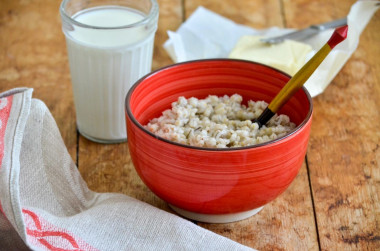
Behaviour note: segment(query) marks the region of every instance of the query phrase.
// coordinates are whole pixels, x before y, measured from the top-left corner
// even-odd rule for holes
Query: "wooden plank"
[[[379,131],[380,125],[379,103],[380,95],[380,82],[379,75],[380,65],[378,59],[379,52],[377,43],[372,42],[380,38],[377,30],[380,24],[379,12],[363,35],[358,49],[344,68],[324,94],[316,99],[315,123],[313,128],[315,132],[310,144],[314,154],[310,156],[310,166],[318,220],[322,249],[327,251],[332,244],[339,250],[380,250],[380,233],[379,229],[380,217],[379,195],[380,173],[380,135]],[[375,38],[369,43],[364,39],[371,36]]]
[[[72,158],[76,161],[76,152],[77,138],[75,120],[75,111],[73,106],[73,102],[64,36],[61,30],[61,24],[59,16],[59,1],[49,1],[37,0],[32,2],[28,1],[24,2],[8,0],[0,1],[0,92],[4,91],[17,87],[27,87],[34,88],[34,92],[33,97],[40,99],[48,106],[57,123],[62,136]]]
[[[314,99],[314,118],[308,156],[310,173],[319,233],[321,250],[380,250],[380,233],[379,229],[380,213],[379,198],[380,168],[380,115],[379,111],[380,103],[380,63],[378,59],[380,54],[379,43],[380,12],[378,11],[375,15],[362,35],[359,46],[342,70],[332,82],[324,93]],[[309,5],[309,1],[287,1],[285,13],[294,13],[288,16],[288,23],[296,24],[300,22],[311,24],[316,21],[326,21],[330,19],[345,16],[354,1],[320,2],[318,8]],[[310,20],[306,20],[304,15],[302,19],[294,10],[302,8],[309,13]]]
[[[229,224],[212,224],[198,223],[203,227],[243,244],[261,250],[318,250],[318,243],[308,179],[306,166],[304,163],[299,174],[289,188],[278,198],[264,207],[260,213],[246,220]],[[281,6],[278,1],[223,1],[223,5],[217,0],[204,2],[205,1],[186,1],[186,7],[185,12],[187,17],[200,5],[231,19],[236,22],[256,28],[267,28],[271,26],[283,27],[283,20]]]
[[[98,144],[91,142],[80,136],[79,143],[79,169],[84,179],[88,184],[89,188],[98,192],[120,192],[148,203],[162,209],[169,211],[167,204],[157,197],[146,187],[138,176],[134,168],[129,155],[127,143],[108,145]],[[161,0],[159,3],[160,8],[158,28],[156,35],[155,41],[153,65],[153,70],[172,63],[169,57],[162,47],[162,45],[168,38],[166,33],[168,29],[176,30],[182,22],[182,14],[181,1]]]
[[[297,0],[284,0],[283,3],[284,10],[285,22],[288,28],[305,28],[311,25],[317,24],[345,17],[348,13],[352,4],[356,1],[355,0],[333,1],[325,1],[321,0],[317,1]]]

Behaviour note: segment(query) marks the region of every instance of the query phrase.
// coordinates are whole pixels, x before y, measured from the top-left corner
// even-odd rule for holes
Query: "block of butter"
[[[292,76],[306,63],[309,58],[308,54],[312,51],[312,47],[307,44],[291,40],[285,40],[284,42],[277,44],[267,44],[260,41],[260,36],[245,35],[241,37],[229,55],[229,58],[243,59],[253,61],[267,65],[280,70]]]

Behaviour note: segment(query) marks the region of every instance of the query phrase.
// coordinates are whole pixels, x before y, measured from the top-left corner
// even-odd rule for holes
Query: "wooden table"
[[[285,193],[265,207],[259,214],[246,220],[229,224],[213,224],[195,223],[201,226],[245,245],[262,250],[380,250],[380,206],[379,201],[380,169],[380,34],[380,12],[378,11],[363,32],[357,50],[322,95],[314,97],[314,115],[310,143],[305,161],[297,177]],[[167,211],[171,211],[165,202],[158,198],[142,183],[134,169],[128,151],[127,144],[102,145],[88,141],[77,133],[66,47],[58,10],[60,1],[36,0],[25,1],[1,0],[0,5],[0,92],[16,87],[26,86],[34,88],[34,97],[44,101],[54,116],[67,147],[89,187],[98,192],[118,192],[134,197]],[[160,10],[159,27],[156,38],[153,68],[156,69],[173,63],[161,46],[167,38],[166,30],[176,30],[191,14],[200,5],[242,24],[260,29],[272,26],[299,28],[345,16],[355,1],[259,0],[246,1],[242,0],[159,0]]]

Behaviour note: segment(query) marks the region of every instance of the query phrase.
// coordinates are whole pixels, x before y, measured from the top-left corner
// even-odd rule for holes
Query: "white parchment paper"
[[[263,30],[259,30],[238,24],[205,8],[200,6],[179,28],[176,32],[168,31],[169,39],[165,42],[164,47],[167,52],[175,63],[199,59],[214,58],[226,58],[241,36],[246,35],[260,35],[270,37],[285,34],[295,30],[273,27]],[[372,17],[379,7],[379,1],[367,0],[358,1],[352,6],[350,11],[347,16],[347,20],[349,28],[347,39],[335,47],[305,84],[305,86],[313,97],[323,92],[328,85],[340,70],[356,49],[359,43],[359,39],[362,32]],[[320,49],[329,39],[334,29],[331,29],[320,33],[312,38],[302,41],[312,46],[314,53]]]

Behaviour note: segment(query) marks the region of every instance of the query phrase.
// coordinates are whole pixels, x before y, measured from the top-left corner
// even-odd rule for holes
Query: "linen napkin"
[[[18,88],[0,94],[0,250],[149,250],[253,250],[249,248],[197,226],[191,222],[125,195],[113,193],[96,193],[89,190],[66,149],[54,119],[43,101],[32,99],[32,89]]]
[[[175,63],[180,62],[200,59],[213,58],[227,58],[230,53],[240,38],[245,35],[254,35],[266,37],[279,36],[295,30],[293,29],[284,29],[277,27],[271,27],[267,29],[254,29],[250,27],[238,24],[201,6],[179,27],[178,31],[168,31],[169,39],[162,45],[168,54]],[[304,85],[312,97],[316,96],[322,93],[341,69],[356,49],[359,43],[360,35],[374,14],[380,6],[379,1],[369,0],[359,0],[353,4],[347,16],[347,21],[349,28],[347,39],[335,47],[307,81]],[[308,44],[313,48],[313,52],[305,58],[305,63],[327,42],[334,29],[329,29],[301,42]]]

